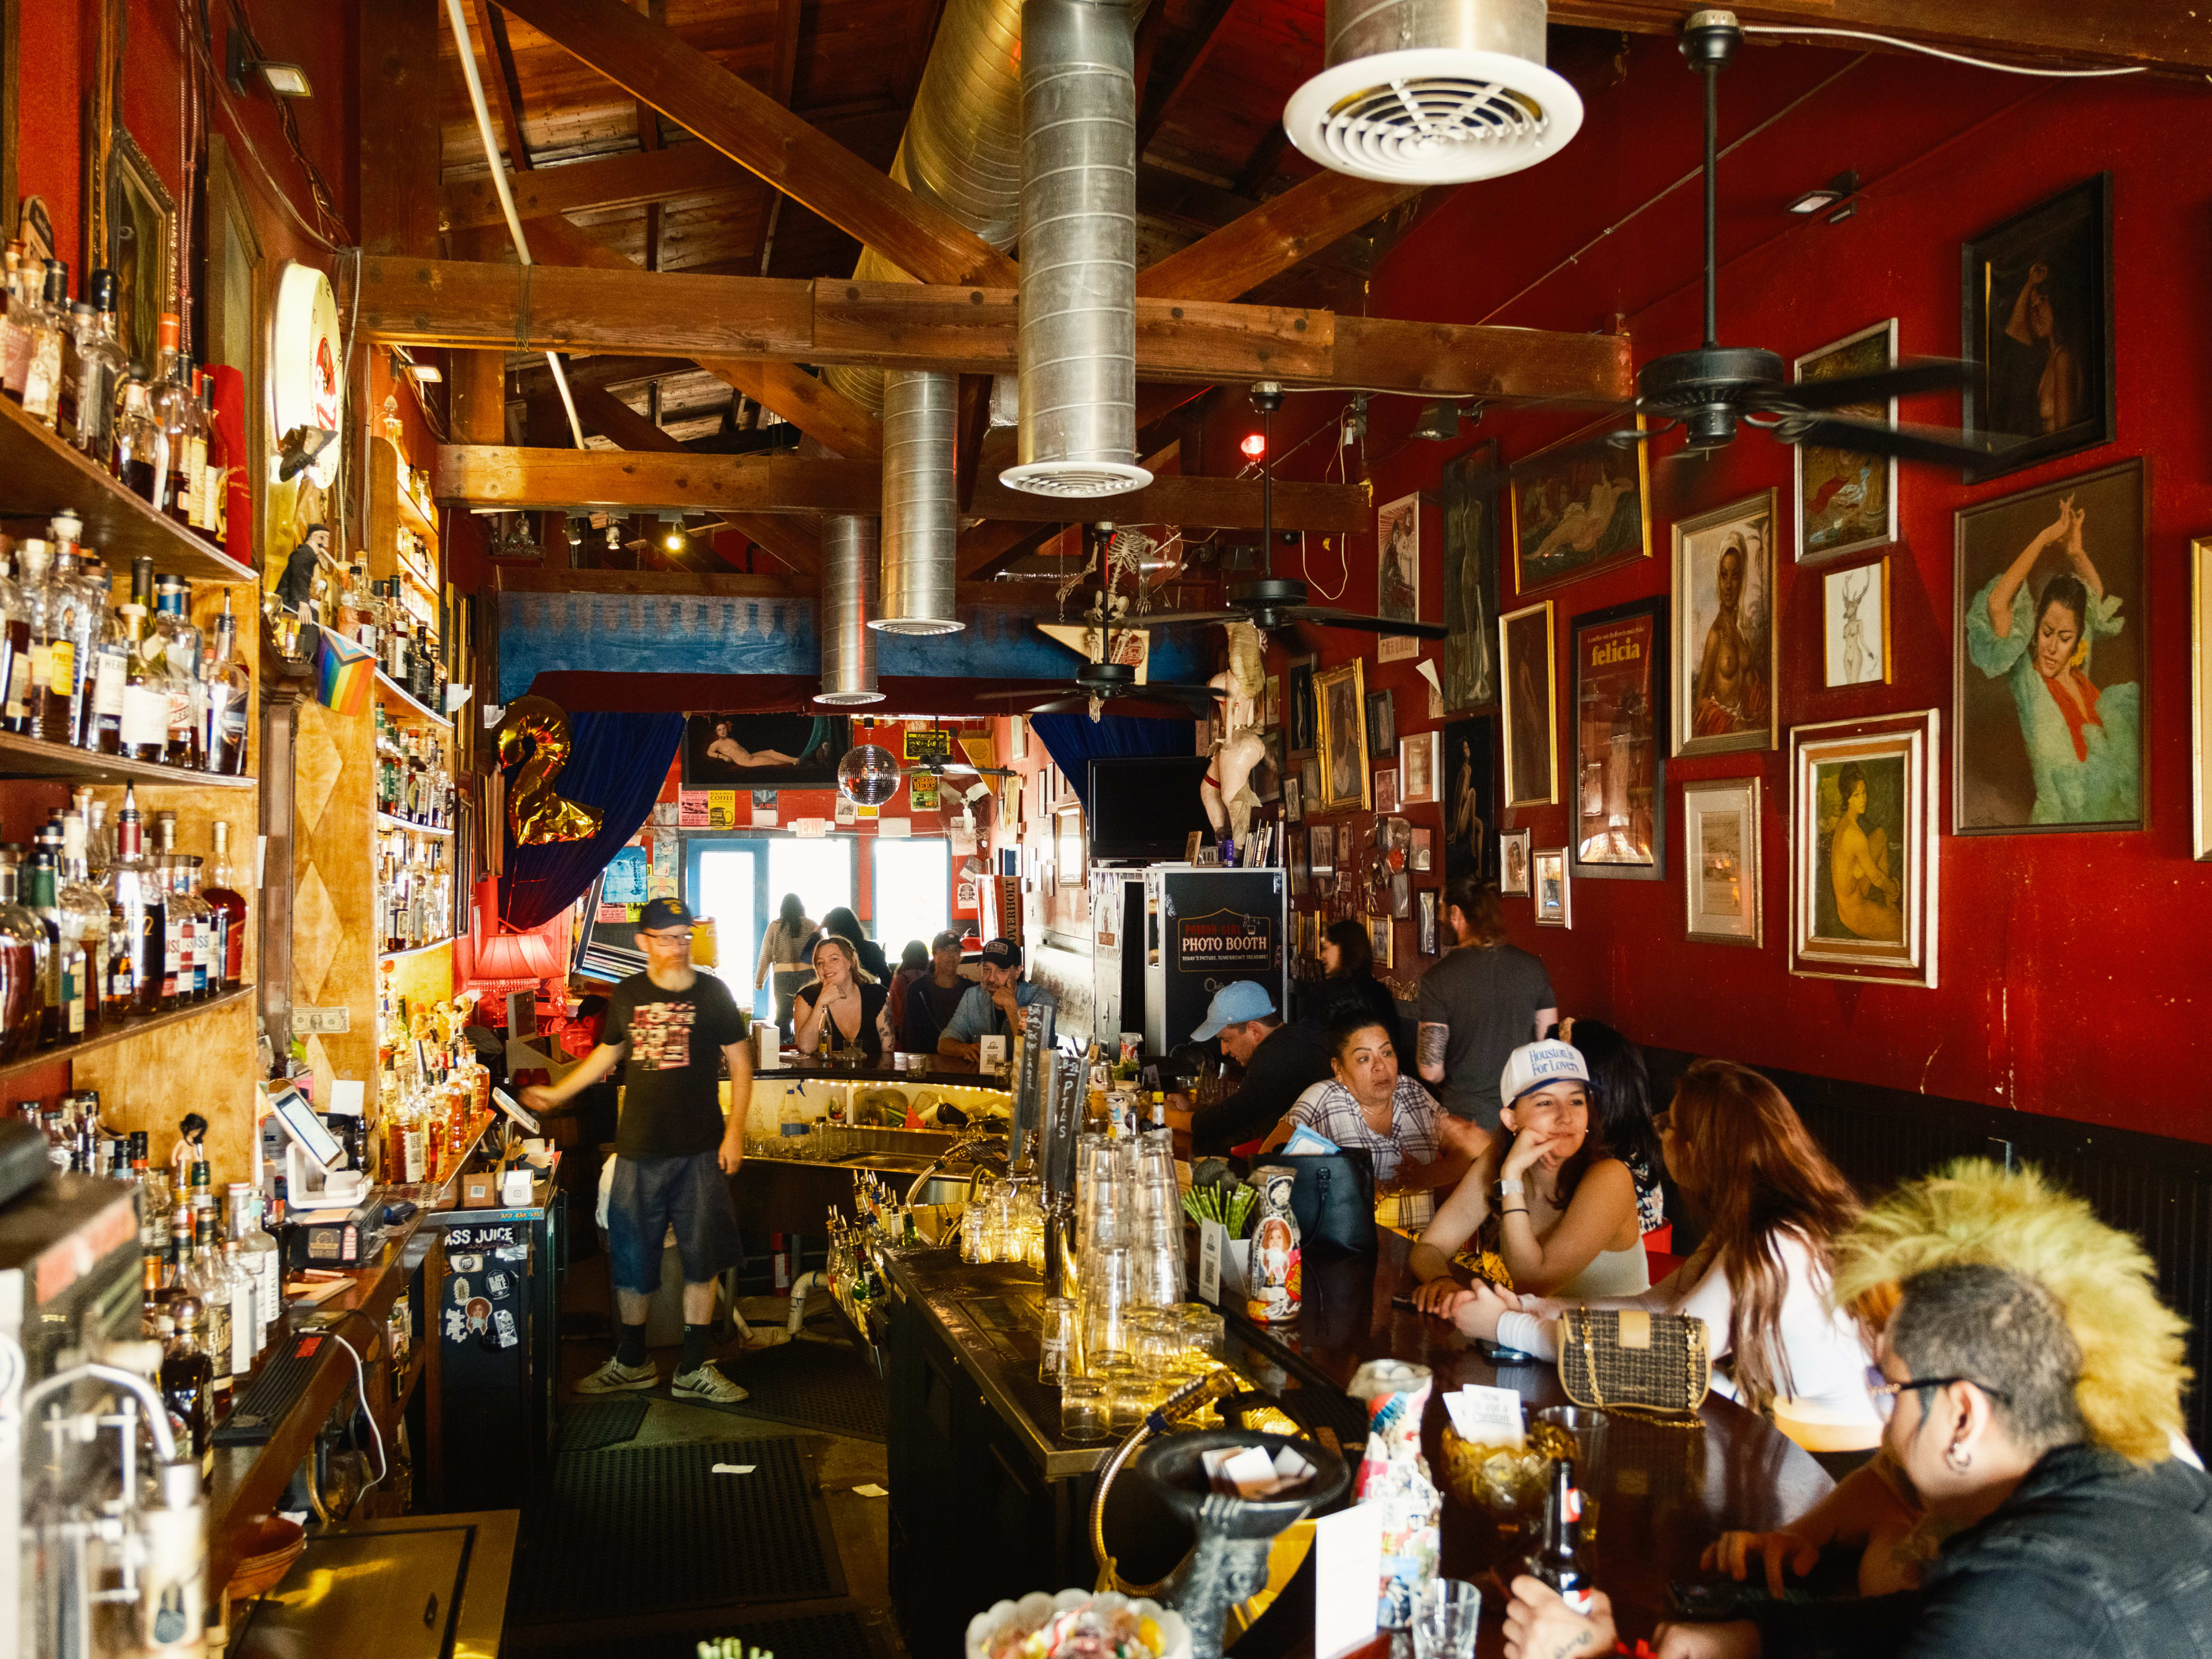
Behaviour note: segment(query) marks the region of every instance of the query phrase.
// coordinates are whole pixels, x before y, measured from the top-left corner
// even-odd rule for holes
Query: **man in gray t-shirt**
[[[1418,1063],[1420,1078],[1440,1087],[1440,1101],[1446,1110],[1495,1133],[1500,1124],[1499,1081],[1507,1058],[1515,1048],[1539,1038],[1557,1019],[1556,1000],[1544,965],[1534,955],[1504,942],[1496,890],[1468,876],[1448,883],[1443,919],[1457,944],[1422,977],[1419,1000]]]

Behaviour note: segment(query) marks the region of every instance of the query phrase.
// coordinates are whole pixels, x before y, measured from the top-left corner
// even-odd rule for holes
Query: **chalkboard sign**
[[[594,880],[587,895],[583,926],[579,929],[575,969],[580,975],[613,982],[645,969],[645,960],[635,942],[637,919],[644,901],[644,853],[642,848],[625,848]],[[635,902],[623,902],[634,892]]]
[[[952,732],[945,729],[909,730],[903,733],[903,759],[908,763],[921,763],[941,765],[949,763],[951,757]]]

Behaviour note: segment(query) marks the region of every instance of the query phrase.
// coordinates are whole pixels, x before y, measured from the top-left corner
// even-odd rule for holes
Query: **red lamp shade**
[[[565,967],[551,940],[539,931],[525,933],[509,933],[479,939],[475,942],[472,980],[535,981],[563,976]]]
[[[1266,453],[1266,438],[1260,433],[1252,433],[1242,440],[1240,448],[1243,455],[1249,460],[1258,462]]]

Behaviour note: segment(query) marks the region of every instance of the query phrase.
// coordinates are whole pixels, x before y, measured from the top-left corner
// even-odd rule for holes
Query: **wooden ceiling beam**
[[[1238,298],[1422,191],[1422,186],[1379,183],[1323,170],[1224,226],[1137,273],[1137,292],[1140,296],[1225,301]]]
[[[531,172],[532,162],[523,125],[520,83],[502,13],[489,0],[474,0],[479,52],[479,78],[490,92],[490,101],[505,139],[508,164],[514,172]]]
[[[398,259],[362,262],[360,321],[367,337],[398,344],[683,355],[701,362],[744,357],[817,365],[840,362],[979,374],[1014,372],[1018,298],[1012,289],[720,276]],[[1634,394],[1628,343],[1625,337],[1358,318],[1322,311],[1154,298],[1138,301],[1137,370],[1148,380],[1200,381],[1279,379],[1311,386],[1364,386],[1427,394],[1596,404],[1627,403]]]
[[[703,512],[778,514],[823,512],[872,514],[881,510],[881,469],[874,463],[787,456],[719,456],[677,452],[445,446],[436,452],[433,494],[442,502],[505,510],[581,507],[613,512]],[[1115,520],[1252,530],[1262,524],[1261,487],[1257,481],[1168,474],[1146,489],[1109,499]],[[1365,485],[1278,482],[1273,488],[1273,523],[1286,531],[1344,532],[1369,527],[1372,513]],[[1067,522],[1066,501],[1013,490],[987,477],[977,479],[974,513],[982,518],[1035,524]],[[1109,510],[1103,497],[1094,513]]]
[[[1190,27],[1179,40],[1162,40],[1152,55],[1137,122],[1135,152],[1139,157],[1148,150],[1174,104],[1190,88],[1212,54],[1237,0],[1199,0]]]
[[[501,0],[503,5],[576,57],[861,242],[876,248],[901,270],[923,282],[1014,284],[1018,276],[1013,263],[943,210],[926,203],[667,28],[653,24],[616,0]]]
[[[2005,62],[2088,66],[2138,66],[2197,78],[2212,70],[2212,33],[2199,0],[1946,0],[1939,5],[1911,0],[1755,0],[1732,8],[1743,23],[1867,30],[1914,42],[1984,55]],[[1556,0],[1548,14],[1549,23],[1675,35],[1687,9],[1677,0]],[[1871,42],[1820,42],[1854,49]]]

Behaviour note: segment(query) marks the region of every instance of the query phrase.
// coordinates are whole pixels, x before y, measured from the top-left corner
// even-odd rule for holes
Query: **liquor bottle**
[[[246,933],[246,900],[232,884],[228,850],[228,823],[217,819],[212,825],[213,856],[201,894],[215,915],[217,936],[220,941],[220,988],[223,991],[237,990],[242,982],[243,959]]]
[[[122,915],[125,947],[122,957],[129,975],[130,1012],[153,1013],[160,1008],[167,941],[167,912],[157,869],[144,854],[142,819],[136,803],[134,787],[128,785],[117,823],[116,854],[110,872],[111,894]]]
[[[127,364],[99,299],[100,279],[106,277],[112,288],[112,273],[94,271],[91,280],[92,297],[71,307],[77,378],[74,389],[65,388],[65,396],[73,391],[71,416],[65,436],[82,453],[104,466],[109,460],[116,402]]]
[[[156,576],[157,611],[152,624],[159,639],[167,703],[164,758],[171,765],[198,770],[201,768],[205,690],[202,680],[203,638],[200,630],[191,623],[187,611],[189,587],[183,579],[168,574]]]
[[[262,1345],[263,1322],[258,1307],[258,1285],[247,1268],[240,1243],[234,1238],[224,1238],[220,1246],[220,1259],[230,1285],[232,1308],[231,1370],[235,1385],[244,1383]]]
[[[207,718],[204,750],[206,770],[225,775],[242,775],[246,769],[249,715],[252,702],[252,673],[241,648],[229,588],[224,588],[222,610],[216,619],[211,647],[205,659],[204,683]]]
[[[258,1194],[249,1183],[234,1182],[228,1188],[231,1208],[232,1238],[240,1246],[240,1260],[256,1286],[257,1350],[266,1343],[281,1321],[283,1310],[281,1258],[276,1242],[260,1224]]]
[[[38,1043],[45,1011],[44,923],[19,901],[19,870],[14,858],[0,848],[0,1062],[29,1053]]]
[[[51,676],[52,647],[47,614],[51,549],[45,540],[31,537],[17,544],[15,580],[27,616],[28,672],[23,696],[21,731],[24,736],[41,736],[46,714],[46,696]]]
[[[93,647],[86,678],[80,732],[80,746],[94,752],[114,757],[121,752],[125,696],[144,623],[144,610],[127,604],[106,610],[100,633]]]
[[[152,505],[180,525],[188,524],[191,480],[189,470],[192,398],[190,361],[179,351],[180,320],[176,314],[163,313],[156,324],[159,345],[149,411],[161,431],[160,448],[161,476]]]
[[[207,961],[202,937],[211,920],[211,911],[189,890],[190,871],[184,855],[176,849],[177,822],[174,811],[164,811],[156,815],[155,830],[158,866],[162,875],[170,932],[165,959],[167,970],[166,1000],[169,1006],[189,1006],[204,999]]]
[[[174,1323],[174,1332],[160,1369],[161,1391],[167,1407],[188,1428],[192,1456],[197,1460],[206,1454],[214,1425],[211,1398],[214,1368],[202,1341],[203,1308],[198,1300],[187,1293],[175,1297],[169,1304],[169,1315]]]
[[[186,359],[183,361],[186,394],[183,411],[185,438],[186,519],[188,526],[205,536],[211,529],[207,464],[207,451],[210,424],[206,405],[205,376]]]
[[[191,911],[193,931],[191,954],[192,1001],[204,1001],[219,994],[227,948],[227,916],[219,913],[201,890],[201,873],[204,861],[198,854],[179,854],[179,890]]]
[[[60,1003],[62,967],[59,921],[52,904],[52,860],[13,843],[0,848],[0,854],[15,870],[16,904],[33,918],[37,930],[34,939],[34,961],[39,988],[40,1012],[35,1045],[41,1048],[53,1046],[59,1038],[64,1013]]]
[[[340,592],[337,617],[337,628],[343,637],[350,642],[368,644],[374,651],[374,638],[365,639],[364,635],[371,631],[369,593],[362,563],[356,562],[348,564]]]
[[[32,851],[23,873],[22,902],[46,926],[50,947],[46,982],[47,1006],[41,1024],[44,1045],[73,1046],[82,1040],[86,1025],[86,992],[89,965],[82,935],[80,917],[64,911],[60,901],[60,873],[54,851],[43,843]],[[99,927],[104,951],[106,921],[104,903]]]
[[[64,513],[50,521],[53,553],[49,572],[47,610],[52,643],[46,726],[60,732],[50,740],[78,745],[84,716],[85,684],[93,649],[102,630],[107,599],[104,568],[97,578],[87,573],[79,540],[82,526],[73,514]]]
[[[391,578],[386,584],[387,617],[384,635],[385,650],[384,672],[393,683],[404,688],[410,681],[411,652],[410,620],[399,597],[399,578]]]
[[[74,343],[67,300],[67,265],[58,259],[46,264],[30,320],[31,337],[23,400],[26,411],[51,429],[58,429],[66,347]]]
[[[139,1192],[139,1231],[142,1253],[158,1261],[167,1236],[170,1191],[167,1170],[156,1170],[150,1165],[149,1136],[146,1131],[131,1131],[129,1139],[131,1177]]]
[[[81,448],[79,433],[85,416],[82,401],[84,371],[82,351],[86,331],[96,315],[90,306],[82,301],[70,302],[66,294],[67,266],[58,262],[54,269],[60,276],[57,307],[62,314],[61,372],[58,401],[57,433],[64,441]]]
[[[14,574],[6,572],[4,560],[0,560],[0,729],[27,736],[31,723],[29,698],[32,659],[28,604]]]
[[[83,1004],[82,1027],[88,1032],[98,1030],[105,1015],[106,989],[109,982],[108,951],[112,912],[104,890],[91,883],[86,850],[88,830],[84,818],[74,811],[64,817],[61,883],[58,894],[63,931],[84,953],[84,969],[80,986]]]
[[[1575,1464],[1572,1459],[1557,1459],[1553,1463],[1541,1547],[1527,1562],[1531,1573],[1556,1591],[1571,1610],[1580,1614],[1588,1612],[1595,1582],[1581,1551],[1580,1528],[1582,1498],[1575,1481]]]
[[[152,415],[151,386],[139,364],[131,363],[121,387],[118,409],[112,424],[109,470],[130,491],[150,503],[158,506],[167,467],[161,426]]]
[[[29,362],[31,309],[25,289],[24,248],[20,240],[9,239],[5,248],[5,310],[0,313],[0,392],[21,404]]]

